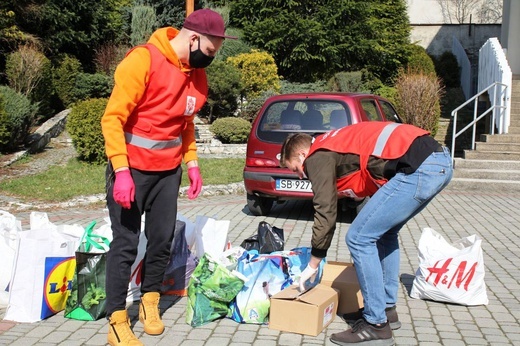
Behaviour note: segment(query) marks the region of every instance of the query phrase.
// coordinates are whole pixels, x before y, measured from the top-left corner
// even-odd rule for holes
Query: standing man
[[[392,330],[401,326],[395,309],[399,283],[399,249],[398,232],[407,222],[425,208],[428,204],[450,181],[453,173],[451,157],[447,148],[441,147],[426,131],[412,125],[384,122],[363,122],[328,132],[314,139],[306,134],[298,133],[288,137],[282,146],[280,164],[297,173],[301,177],[306,177],[312,182],[314,213],[311,259],[300,280],[301,289],[306,280],[314,275],[322,258],[326,257],[336,226],[338,194],[353,197],[371,197],[352,223],[347,233],[346,239],[356,270],[364,302],[364,310],[344,316],[346,320],[356,320],[351,329],[331,335],[330,340],[338,345],[394,345]]]
[[[187,196],[192,200],[201,192],[202,182],[196,151],[194,116],[206,102],[208,89],[204,68],[210,64],[221,47],[225,38],[234,38],[225,35],[224,21],[218,13],[208,9],[191,12],[180,31],[170,27],[156,30],[147,43],[131,50],[118,66],[115,73],[115,85],[101,121],[109,163],[107,169],[107,203],[112,226],[113,238],[107,257],[106,280],[107,302],[107,315],[109,319],[108,344],[113,345],[143,345],[131,330],[126,309],[126,299],[131,267],[136,257],[141,226],[141,216],[145,214],[145,234],[148,240],[142,267],[139,319],[144,325],[145,334],[160,335],[164,329],[159,310],[160,289],[165,269],[168,262],[177,214],[177,202],[182,171],[181,160],[186,163],[190,185]]]

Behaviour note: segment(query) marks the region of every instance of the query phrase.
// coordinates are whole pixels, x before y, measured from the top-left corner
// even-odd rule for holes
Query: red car
[[[253,123],[247,146],[246,162],[243,174],[244,182],[247,195],[247,205],[252,214],[258,216],[267,215],[270,211],[274,201],[279,202],[292,199],[312,199],[311,183],[307,180],[300,180],[296,174],[285,168],[281,168],[279,164],[281,145],[288,135],[295,132],[305,132],[315,136],[337,128],[365,121],[388,121],[401,122],[392,104],[387,100],[377,95],[352,93],[297,93],[273,96],[266,100]],[[351,207],[359,207],[363,200],[356,201],[350,200],[347,204]]]

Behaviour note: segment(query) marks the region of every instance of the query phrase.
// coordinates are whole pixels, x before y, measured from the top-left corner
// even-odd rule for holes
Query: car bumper
[[[313,193],[304,192],[284,191],[276,190],[276,179],[299,179],[296,175],[291,173],[287,174],[282,173],[276,174],[263,172],[255,170],[245,170],[243,174],[244,180],[244,185],[247,193],[261,196],[274,198],[279,200],[298,199],[313,199]]]

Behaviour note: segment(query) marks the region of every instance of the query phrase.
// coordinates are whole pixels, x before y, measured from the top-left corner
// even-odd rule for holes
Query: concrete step
[[[492,143],[520,143],[520,134],[497,134],[493,135],[487,134],[483,134],[479,137],[481,142]]]
[[[472,159],[454,158],[454,166],[455,170],[462,169],[484,169],[507,170],[520,170],[520,161],[502,160],[484,160]]]
[[[451,181],[446,188],[447,190],[464,191],[482,191],[482,193],[501,193],[499,192],[509,193],[517,191],[520,192],[520,181],[512,181],[489,179],[454,178],[453,177]]]
[[[520,143],[518,142],[501,143],[489,142],[476,142],[475,145],[475,150],[480,151],[487,151],[504,152],[519,153],[520,155]]]
[[[520,126],[509,126],[508,133],[511,134],[520,134]]]
[[[484,151],[468,150],[464,150],[464,158],[470,160],[474,159],[481,160],[505,160],[520,161],[520,152],[502,152]]]
[[[510,170],[484,169],[480,168],[472,169],[463,169],[459,168],[454,170],[454,177],[458,178],[477,179],[502,180],[509,180],[520,181],[520,170]]]

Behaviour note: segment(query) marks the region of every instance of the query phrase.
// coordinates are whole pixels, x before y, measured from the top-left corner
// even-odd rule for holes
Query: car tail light
[[[269,159],[255,158],[247,158],[246,161],[246,165],[248,166],[261,167],[278,167],[278,164],[274,161]]]

